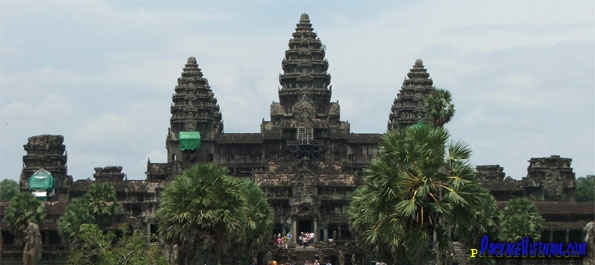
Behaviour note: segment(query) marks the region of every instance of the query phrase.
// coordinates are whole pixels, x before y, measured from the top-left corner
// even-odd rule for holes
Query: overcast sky
[[[384,2],[332,1],[320,3],[313,1],[230,1],[224,2],[178,1],[174,4],[163,1],[4,1],[0,3],[0,78],[1,94],[0,177],[18,179],[22,168],[23,147],[28,137],[41,134],[64,134],[68,158],[68,173],[76,179],[92,178],[94,167],[121,165],[129,179],[144,179],[147,161],[166,162],[165,138],[169,124],[171,97],[187,58],[195,55],[222,109],[225,132],[258,132],[262,119],[269,120],[269,104],[278,100],[278,74],[282,72],[281,61],[301,13],[308,12],[315,31],[326,46],[333,89],[332,101],[340,100],[341,120],[348,120],[354,133],[384,133],[393,100],[416,59],[422,58],[436,87],[451,90],[457,113],[447,127],[454,138],[467,142],[473,150],[472,164],[500,164],[508,176],[518,179],[526,176],[529,158],[556,155],[570,158],[577,177],[595,173],[595,5],[593,1],[532,1],[510,0],[486,1],[398,1]]]

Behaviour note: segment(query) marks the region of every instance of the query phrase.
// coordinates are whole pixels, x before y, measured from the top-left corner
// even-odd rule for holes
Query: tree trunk
[[[434,250],[436,255],[435,260],[435,264],[438,265],[443,265],[442,256],[441,246],[437,245],[439,244],[438,237],[438,231],[439,227],[438,225],[434,225],[433,234],[433,240]]]

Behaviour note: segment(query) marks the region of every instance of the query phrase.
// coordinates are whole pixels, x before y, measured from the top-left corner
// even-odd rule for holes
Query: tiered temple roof
[[[424,105],[424,101],[434,89],[432,80],[424,67],[422,59],[417,59],[413,67],[407,75],[409,77],[404,80],[401,90],[398,93],[393,103],[389,117],[388,130],[399,130],[415,124],[419,122],[427,122],[426,111]]]
[[[307,93],[313,101],[318,113],[326,113],[329,106],[331,95],[331,91],[328,87],[331,80],[330,74],[327,73],[328,63],[325,58],[325,49],[317,35],[313,30],[312,25],[307,14],[302,14],[292,38],[289,42],[289,49],[285,53],[285,57],[282,63],[284,73],[280,75],[279,80],[281,87],[279,94],[280,102],[286,113],[291,112],[292,106],[299,101],[303,94]]]
[[[222,115],[219,106],[206,78],[205,78],[194,57],[190,57],[187,62],[183,70],[182,75],[178,80],[178,84],[175,89],[175,93],[172,98],[171,112],[172,116],[170,120],[171,126],[171,130],[170,137],[177,137],[178,133],[182,131],[201,131],[204,138],[211,138],[215,135],[223,131]]]

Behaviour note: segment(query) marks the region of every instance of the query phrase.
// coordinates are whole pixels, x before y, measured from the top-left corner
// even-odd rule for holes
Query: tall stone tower
[[[67,175],[67,155],[64,143],[64,137],[60,135],[39,135],[28,138],[28,143],[23,147],[27,153],[23,158],[23,167],[20,179],[20,187],[21,191],[28,192],[29,189],[28,182],[31,176],[39,169],[45,169],[53,176],[55,183],[55,196],[51,200],[67,201],[69,197],[69,190],[73,180],[72,176]]]
[[[282,62],[282,66],[284,73],[280,75],[279,80],[282,87],[279,93],[279,97],[281,105],[286,113],[290,113],[294,105],[306,94],[312,101],[317,114],[323,114],[327,112],[331,96],[331,91],[328,87],[331,79],[330,74],[327,73],[328,63],[325,58],[325,49],[317,35],[313,30],[312,25],[307,14],[302,14],[292,38],[289,42],[289,48],[285,53],[285,57]]]
[[[432,80],[424,67],[422,59],[417,59],[413,67],[407,75],[408,78],[404,80],[403,84],[394,101],[389,115],[388,130],[399,130],[415,124],[419,122],[427,122],[426,111],[424,104],[425,100],[434,89]]]
[[[222,116],[219,106],[206,78],[205,78],[194,57],[190,57],[186,64],[175,88],[175,93],[172,98],[170,125],[167,136],[166,148],[168,153],[168,163],[173,163],[175,168],[184,169],[189,165],[198,162],[205,162],[212,161],[213,148],[213,141],[223,130]]]
[[[280,101],[272,103],[270,112],[271,121],[263,121],[261,131],[265,138],[280,140],[279,145],[285,146],[290,155],[289,159],[298,159],[304,157],[312,159],[339,159],[340,154],[331,152],[336,141],[344,141],[348,138],[349,124],[340,120],[340,108],[338,102],[330,102],[332,93],[330,84],[331,78],[327,71],[329,65],[325,58],[325,50],[324,46],[313,30],[308,14],[302,14],[288,45],[289,49],[285,53],[285,57],[282,62],[283,73],[279,77],[281,88],[278,93]]]

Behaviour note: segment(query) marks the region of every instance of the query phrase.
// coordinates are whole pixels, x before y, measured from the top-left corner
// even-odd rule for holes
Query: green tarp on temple
[[[192,131],[190,132],[180,132],[179,134],[180,146],[180,150],[183,151],[192,150],[196,150],[200,148],[200,144],[201,138],[200,133],[197,131]]]
[[[29,182],[29,190],[31,191],[36,190],[40,190],[51,191],[54,187],[54,179],[50,172],[44,169],[39,169],[30,177]]]

